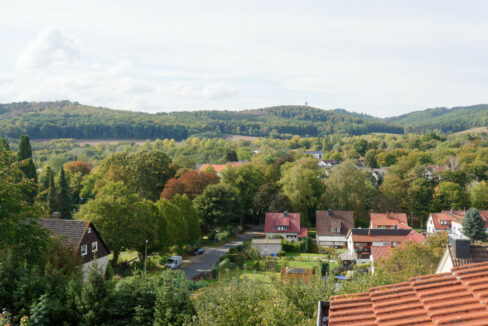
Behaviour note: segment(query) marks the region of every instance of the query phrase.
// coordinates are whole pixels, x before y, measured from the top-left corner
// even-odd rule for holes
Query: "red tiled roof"
[[[300,233],[298,235],[299,238],[307,237],[308,235],[308,228],[301,228]]]
[[[401,244],[412,241],[414,242],[421,243],[425,240],[425,237],[414,230],[413,230],[399,243]]]
[[[482,263],[458,267],[454,267],[450,273],[437,274],[414,277],[407,282],[371,288],[368,292],[335,296],[331,297],[329,315],[329,326],[345,325],[350,326],[357,326],[376,325],[380,326],[407,325],[488,325],[488,263]]]
[[[216,173],[220,173],[221,172],[229,165],[230,165],[233,167],[237,167],[243,165],[243,162],[228,162],[230,163],[222,164],[202,164],[199,169],[198,171],[200,172],[204,172],[208,167],[214,168],[213,169]]]
[[[265,216],[265,224],[264,231],[267,233],[300,233],[300,213],[288,213],[286,218],[283,212],[267,212]],[[284,226],[288,226],[288,231],[277,231],[275,227],[279,225]]]
[[[381,258],[386,258],[390,256],[392,252],[392,247],[386,246],[372,246],[371,249],[371,254],[373,258],[374,261],[376,261]]]
[[[449,211],[443,211],[440,213],[431,213],[430,215],[433,221],[435,229],[442,230],[449,230],[452,221],[462,221],[467,211],[465,210],[458,211],[454,210]],[[486,225],[488,228],[488,210],[479,210],[480,214],[487,224]],[[447,224],[441,224],[441,221],[447,221]]]
[[[392,226],[396,224],[398,228],[410,228],[408,225],[407,217],[406,213],[370,213],[370,228],[379,228],[379,226],[384,226],[388,227],[389,226],[394,227]]]
[[[358,235],[352,234],[353,240],[355,242],[398,242],[402,241],[405,237],[405,235]]]

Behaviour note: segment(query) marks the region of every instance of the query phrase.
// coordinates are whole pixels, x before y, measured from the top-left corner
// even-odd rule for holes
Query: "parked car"
[[[204,248],[200,248],[202,247],[198,248],[197,248],[192,251],[191,252],[190,254],[194,256],[196,256],[204,253],[205,252]]]
[[[164,266],[166,270],[167,269],[177,269],[181,267],[182,263],[182,257],[180,256],[170,256]]]

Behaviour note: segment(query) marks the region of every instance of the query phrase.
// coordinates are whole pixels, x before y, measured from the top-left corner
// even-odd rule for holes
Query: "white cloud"
[[[68,63],[78,60],[80,57],[79,41],[72,37],[56,29],[50,28],[46,28],[40,33],[35,40],[28,44],[20,56],[17,63],[17,68],[21,70],[26,70],[44,68],[56,63]]]
[[[0,75],[0,86],[4,86],[9,84],[13,82],[13,78],[9,76],[5,75]]]
[[[233,97],[237,95],[238,92],[235,86],[225,83],[222,82],[218,83],[210,84],[203,89],[203,95],[204,97],[209,99],[216,100]]]

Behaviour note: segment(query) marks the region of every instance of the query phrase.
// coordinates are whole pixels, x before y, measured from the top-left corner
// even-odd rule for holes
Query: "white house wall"
[[[90,268],[92,268],[95,264],[96,262],[97,267],[101,270],[104,275],[109,262],[109,255],[102,257],[83,264],[82,269],[83,279],[85,283],[88,279],[88,275]]]

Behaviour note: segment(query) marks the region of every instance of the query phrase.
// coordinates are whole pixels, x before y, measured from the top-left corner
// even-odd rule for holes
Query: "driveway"
[[[241,244],[246,240],[252,237],[261,234],[257,232],[248,232],[246,233],[237,235],[234,241],[230,242],[218,247],[204,247],[205,253],[201,255],[197,256],[191,256],[185,260],[182,270],[184,271],[188,279],[191,279],[201,274],[202,273],[209,272],[219,263],[220,257],[224,255],[230,248],[236,247]]]

